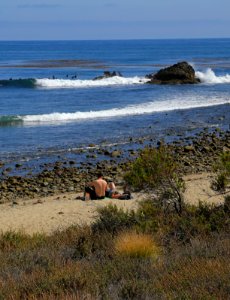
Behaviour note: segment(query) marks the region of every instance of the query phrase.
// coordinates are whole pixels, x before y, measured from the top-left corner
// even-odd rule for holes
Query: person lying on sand
[[[132,199],[131,193],[129,191],[122,193],[120,193],[116,191],[113,193],[112,194],[110,198],[115,199],[125,200],[129,200]]]
[[[131,195],[131,194],[128,190],[127,192],[124,188],[124,193],[121,193],[116,190],[116,187],[112,179],[109,178],[107,181],[108,181],[106,193],[106,197],[110,198],[115,199],[127,200],[132,198]]]
[[[104,199],[107,187],[107,183],[103,178],[103,174],[101,173],[99,173],[97,179],[91,182],[87,183],[85,188],[86,200],[88,196],[89,196],[91,200]]]

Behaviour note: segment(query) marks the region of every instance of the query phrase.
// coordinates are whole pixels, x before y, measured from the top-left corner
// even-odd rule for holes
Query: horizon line
[[[167,38],[125,38],[99,39],[101,38],[97,39],[0,39],[0,42],[29,42],[38,41],[42,42],[51,41],[58,41],[56,42],[63,41],[134,41],[161,40],[211,40],[230,39],[230,37],[169,37]]]

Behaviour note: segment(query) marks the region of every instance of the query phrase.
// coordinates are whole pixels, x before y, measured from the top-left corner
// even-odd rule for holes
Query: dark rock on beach
[[[114,71],[112,72],[108,71],[104,71],[104,74],[101,76],[96,77],[92,80],[99,80],[113,77],[117,76],[122,77],[122,74],[120,72]]]
[[[190,65],[186,62],[180,62],[178,63],[173,65],[169,67],[159,70],[157,73],[153,74],[146,75],[146,79],[147,78],[151,80],[147,83],[156,84],[195,84],[200,82],[200,80],[199,79],[195,77],[195,71],[191,65]]]

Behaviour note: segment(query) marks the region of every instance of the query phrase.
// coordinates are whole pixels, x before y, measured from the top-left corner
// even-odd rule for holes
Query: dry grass
[[[99,223],[92,227],[71,227],[64,231],[58,232],[51,236],[28,236],[22,233],[9,232],[0,236],[0,300],[35,299],[83,299],[87,300],[96,299],[197,299],[229,299],[230,283],[230,272],[229,201],[219,207],[187,207],[186,211],[179,217],[174,211],[166,215],[162,209],[151,200],[142,204],[137,212],[130,214],[112,207],[108,207],[101,212]]]
[[[154,242],[152,238],[153,237],[147,234],[139,233],[138,233],[134,231],[127,231],[129,232],[124,232],[118,235],[118,236],[115,240],[114,244],[115,252],[120,255],[139,258],[148,258],[146,257],[156,258],[158,257],[160,253],[160,249]]]
[[[218,258],[196,257],[190,258],[186,257],[180,261],[176,261],[171,271],[167,270],[162,270],[161,275],[157,282],[155,284],[156,290],[161,290],[163,295],[169,299],[175,299],[178,294],[184,299],[227,299],[227,291],[229,288],[229,263],[227,258]]]

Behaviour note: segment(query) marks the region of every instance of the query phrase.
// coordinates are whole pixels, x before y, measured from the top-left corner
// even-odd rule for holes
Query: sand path
[[[76,199],[77,194],[73,193],[68,193],[42,198],[38,198],[31,200],[25,200],[17,201],[17,204],[6,203],[0,205],[0,232],[5,232],[9,230],[13,230],[16,231],[21,230],[27,233],[31,234],[39,232],[49,234],[57,230],[62,230],[72,225],[76,225],[89,224],[93,222],[97,216],[97,209],[107,205],[110,203],[114,204],[121,208],[129,210],[132,209],[137,209],[139,200],[140,201],[149,195],[134,194],[134,198],[130,200],[115,200],[115,199],[91,201],[82,201]],[[211,190],[210,183],[212,179],[212,175],[207,173],[199,174],[185,176],[186,188],[185,197],[185,201],[192,204],[197,204],[201,201],[217,204],[223,202],[224,196],[227,194],[219,194]]]

